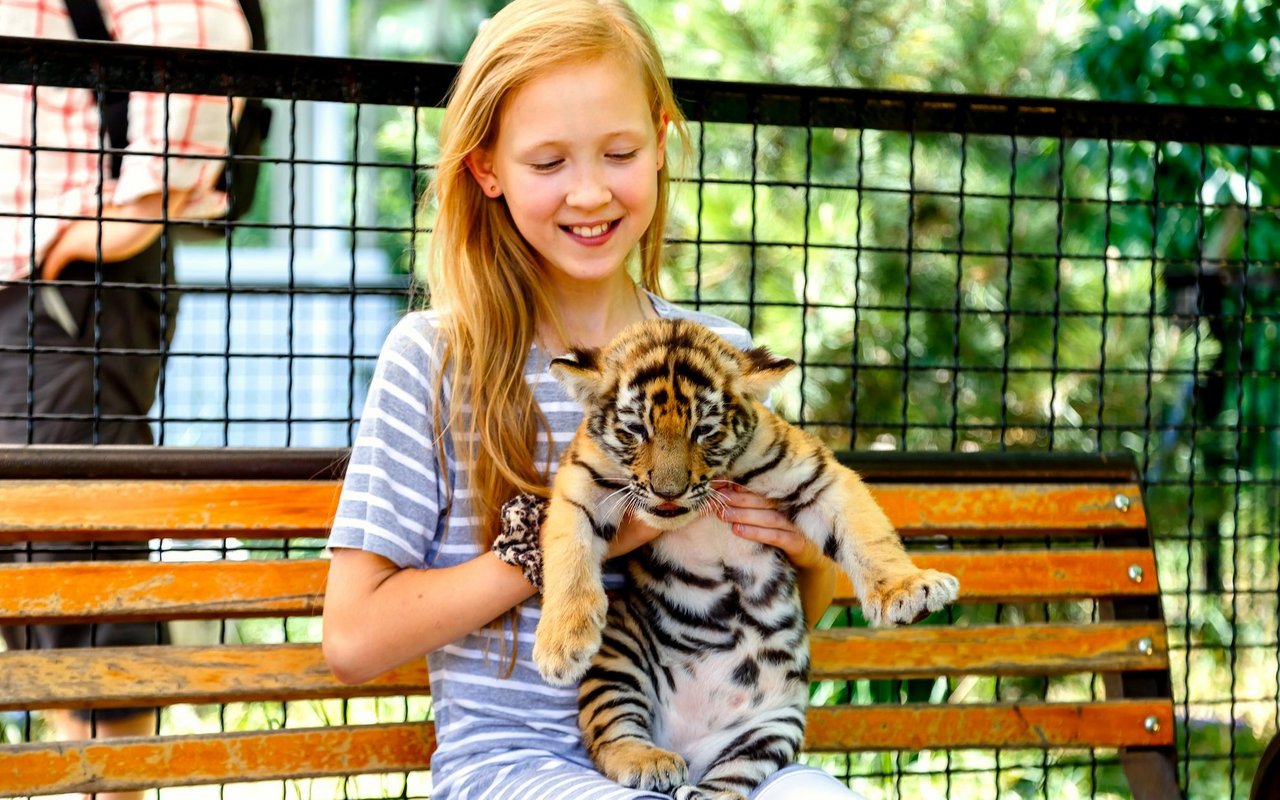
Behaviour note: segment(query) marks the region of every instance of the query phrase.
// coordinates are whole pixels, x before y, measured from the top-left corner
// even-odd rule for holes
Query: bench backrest
[[[955,573],[961,580],[961,603],[935,623],[888,630],[859,628],[856,610],[830,612],[853,626],[817,631],[813,638],[814,699],[805,747],[813,752],[1085,748],[1096,764],[1097,749],[1117,751],[1137,796],[1170,796],[1174,725],[1167,642],[1144,503],[1131,461],[1114,457],[865,454],[845,459],[860,470],[921,564]],[[0,448],[0,545],[12,542],[217,540],[210,560],[0,565],[0,624],[83,621],[314,618],[321,610],[327,562],[318,553],[335,509],[344,450],[261,451],[112,448]],[[351,711],[355,699],[428,695],[425,665],[412,663],[363,686],[343,686],[325,668],[314,625],[291,642],[0,652],[0,711],[59,708],[184,707],[190,704],[287,703],[285,723],[267,721],[254,730],[170,733],[137,739],[0,745],[0,787],[17,795],[425,770],[434,742],[427,701],[406,701],[400,723],[327,725],[381,718]],[[272,542],[281,558],[245,558],[244,541]],[[854,605],[849,585],[842,582],[836,603]]]

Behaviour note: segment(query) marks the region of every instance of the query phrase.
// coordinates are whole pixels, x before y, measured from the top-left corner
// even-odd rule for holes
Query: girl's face
[[[616,275],[652,220],[658,196],[658,172],[664,162],[665,129],[656,129],[646,92],[637,70],[616,59],[607,59],[567,65],[533,79],[509,98],[500,115],[498,136],[491,150],[478,151],[468,158],[468,166],[488,196],[503,196],[518,230],[540,256],[552,280],[592,284]]]

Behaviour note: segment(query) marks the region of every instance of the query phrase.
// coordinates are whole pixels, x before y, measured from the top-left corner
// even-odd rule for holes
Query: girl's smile
[[[580,243],[586,246],[600,246],[606,243],[618,227],[620,220],[595,224],[576,224],[562,227],[568,234]]]

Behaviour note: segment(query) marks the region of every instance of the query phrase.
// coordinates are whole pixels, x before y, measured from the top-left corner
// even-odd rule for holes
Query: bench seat
[[[834,607],[812,640],[814,692],[805,747],[808,752],[959,750],[1114,751],[1136,797],[1177,797],[1168,645],[1142,495],[1131,460],[1114,456],[878,454],[841,455],[863,474],[920,564],[955,573],[962,583],[957,607],[915,627],[880,630],[863,628],[849,584],[841,582]],[[0,625],[74,622],[315,618],[321,611],[327,561],[318,555],[337,501],[344,451],[33,447],[0,449],[0,545],[17,542],[203,540],[202,560],[0,564]],[[327,672],[314,634],[306,641],[213,644],[0,653],[0,711],[337,701],[337,716],[289,711],[285,723],[254,730],[172,734],[164,724],[155,736],[112,740],[0,744],[0,785],[8,794],[33,795],[426,770],[435,739],[429,720],[363,723],[341,709],[364,698],[430,697],[425,664],[411,663],[360,687],[341,684]],[[286,552],[292,557],[247,558],[246,544]],[[923,701],[903,684],[932,686],[943,695]]]

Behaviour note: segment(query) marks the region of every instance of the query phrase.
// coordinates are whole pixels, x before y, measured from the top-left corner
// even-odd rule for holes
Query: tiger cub
[[[876,625],[907,623],[956,599],[959,581],[951,575],[915,568],[889,521],[856,473],[842,466],[819,440],[785,421],[761,403],[794,363],[759,348],[742,352],[702,325],[686,320],[651,320],[628,327],[601,352],[585,349],[553,362],[551,370],[584,407],[584,419],[560,464],[542,532],[544,591],[532,657],[550,683],[566,685],[579,680],[579,723],[587,750],[603,774],[630,787],[673,794],[677,800],[738,800],[795,757],[802,741],[808,688],[808,640],[794,570],[782,552],[735,536],[715,515],[698,513],[721,502],[711,481],[729,480],[768,498],[851,577],[867,620]],[[625,511],[667,532],[628,557],[626,589],[618,599],[608,603],[602,583],[602,559]]]

